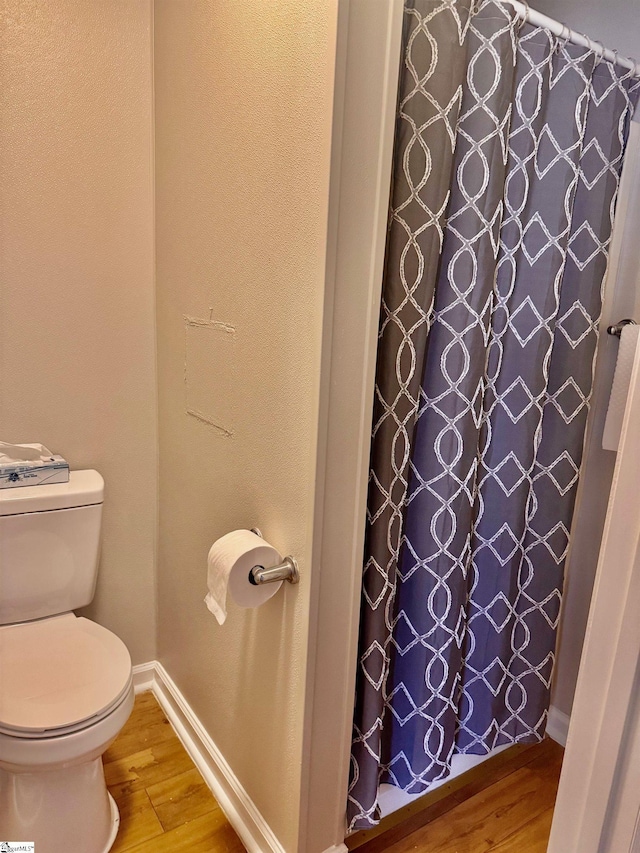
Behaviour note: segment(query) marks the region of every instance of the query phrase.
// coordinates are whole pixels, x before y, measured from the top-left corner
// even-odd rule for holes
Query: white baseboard
[[[344,843],[339,845],[335,845],[328,849],[323,852],[325,853],[348,853],[348,848]]]
[[[570,719],[569,715],[562,712],[554,706],[550,706],[546,730],[546,734],[552,739],[564,747],[566,745]]]
[[[136,695],[148,691],[153,691],[155,680],[155,675],[156,661],[133,666],[133,684]]]
[[[208,734],[163,666],[156,661],[133,667],[134,688],[137,694],[151,689],[180,740],[209,787],[218,803],[249,853],[285,853],[284,849],[230,767],[222,754]],[[326,853],[343,853],[347,847],[337,846]]]

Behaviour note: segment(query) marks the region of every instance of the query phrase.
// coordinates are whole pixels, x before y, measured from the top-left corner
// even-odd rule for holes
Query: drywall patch
[[[234,432],[231,405],[236,389],[236,329],[233,325],[212,318],[211,313],[209,319],[194,318],[184,315],[185,329],[185,413],[210,427],[223,437],[232,437]]]

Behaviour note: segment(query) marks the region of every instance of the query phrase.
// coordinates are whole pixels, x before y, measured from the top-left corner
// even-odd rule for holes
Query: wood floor
[[[465,777],[463,782],[444,786],[437,799],[427,807],[412,807],[406,820],[374,838],[362,833],[349,837],[348,846],[360,853],[539,853],[546,853],[563,751],[554,741],[546,740],[540,745],[519,748],[503,753],[504,757]],[[132,716],[118,738],[103,757],[107,784],[119,807],[121,818],[120,832],[111,853],[245,853],[245,848],[230,825],[179,741],[152,694],[137,695]]]
[[[108,787],[120,810],[121,822],[119,833],[111,853],[220,853],[245,853],[245,849],[187,754],[151,693],[137,695],[133,713],[120,735],[104,755],[104,769]]]
[[[358,833],[347,840],[348,847],[358,853],[473,853],[546,853],[564,749],[551,740],[547,739],[540,744],[508,750],[453,783],[433,792],[439,796],[426,808],[413,805],[407,819],[377,836],[366,840],[368,833]],[[460,780],[471,780],[461,785]]]

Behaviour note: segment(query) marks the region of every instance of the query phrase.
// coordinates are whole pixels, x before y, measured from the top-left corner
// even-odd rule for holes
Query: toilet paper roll
[[[261,605],[278,592],[282,582],[256,586],[249,582],[249,573],[254,566],[272,567],[282,562],[282,558],[278,551],[250,530],[235,530],[218,539],[211,547],[208,557],[208,566],[207,581],[209,591],[204,600],[208,608],[220,625],[224,624],[227,616],[226,603],[228,590],[235,603],[244,608],[253,608]]]
[[[604,427],[602,443],[603,449],[614,451],[618,450],[625,411],[630,389],[631,377],[640,334],[640,326],[630,324],[622,328],[617,361],[608,409]]]

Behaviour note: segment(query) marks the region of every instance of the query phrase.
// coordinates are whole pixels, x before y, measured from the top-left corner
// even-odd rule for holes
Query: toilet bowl
[[[134,700],[131,659],[125,644],[109,630],[71,611],[92,601],[97,573],[103,481],[96,471],[72,472],[70,483],[18,488],[7,494],[0,491],[0,838],[34,843],[37,853],[105,853],[112,848],[120,822],[117,807],[106,786],[101,756],[119,733],[130,715]]]
[[[70,850],[104,853],[112,846],[118,827],[117,807],[106,791],[101,756],[121,730],[133,707],[132,663],[125,644],[105,628],[71,613],[30,623],[0,627],[0,825],[4,838],[35,842],[36,850],[46,853],[65,853]]]

